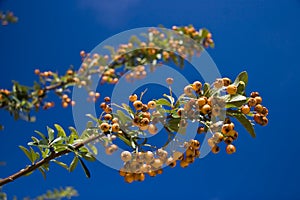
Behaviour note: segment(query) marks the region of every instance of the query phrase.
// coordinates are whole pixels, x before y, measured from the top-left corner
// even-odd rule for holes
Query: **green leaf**
[[[210,85],[207,83],[206,82],[203,86],[203,96],[210,97]]]
[[[89,143],[90,144],[87,144],[90,149],[94,155],[97,155],[98,153],[98,149],[93,145]]]
[[[155,101],[157,105],[167,106],[171,107],[171,103],[166,99],[165,98],[161,98]]]
[[[240,111],[232,111],[228,110],[226,114],[235,118],[240,122],[252,137],[255,138],[256,136],[255,131],[253,126],[246,116],[247,115],[243,115],[245,114],[238,112]]]
[[[48,141],[48,140],[44,134],[40,132],[35,130],[35,134],[36,132],[43,140]],[[48,142],[47,141],[47,143],[48,143]]]
[[[54,137],[54,130],[47,126],[48,135],[48,139],[50,142],[53,141]]]
[[[103,47],[105,48],[103,49],[105,49],[109,50],[111,55],[115,55],[115,51],[114,47],[107,45]]]
[[[118,116],[120,121],[121,121],[122,124],[126,124],[127,122],[131,121],[131,118],[130,118],[126,115],[125,114],[123,111],[119,110],[117,110],[117,116]]]
[[[134,117],[134,114],[132,113],[134,113],[130,106],[126,105],[128,104],[122,103],[123,108],[124,108],[131,117]]]
[[[69,167],[69,171],[71,172],[74,171],[74,170],[76,167],[78,163],[78,159],[79,160],[77,156],[75,156],[72,161]]]
[[[167,98],[170,102],[171,106],[173,106],[175,101],[173,97],[169,95],[165,94],[162,95]]]
[[[99,119],[90,114],[86,114],[87,118],[88,117],[97,123],[99,123]]]
[[[62,138],[66,137],[66,134],[63,128],[59,125],[58,124],[54,124],[55,127],[57,131],[57,137],[64,137]]]
[[[86,154],[81,154],[82,157],[86,160],[92,162],[96,160],[96,158],[90,153],[84,153]]]
[[[79,158],[80,163],[88,179],[89,178],[91,177],[90,172],[86,165],[85,164],[82,160],[83,159]]]
[[[43,168],[39,167],[38,169],[41,173],[44,179],[46,179],[46,173]]]
[[[241,81],[242,81],[246,84],[244,85],[247,86],[248,80],[248,75],[246,71],[244,71],[240,73],[236,78],[233,84],[237,86],[239,85],[237,84]]]
[[[50,160],[52,161],[64,168],[68,170],[68,165],[62,162],[55,160]]]
[[[49,144],[52,145],[57,143],[58,145],[60,143],[61,144],[64,139],[65,138],[59,137],[55,139]]]
[[[32,155],[28,149],[23,146],[20,145],[19,147],[24,153],[31,162],[34,163],[34,161],[32,157]]]
[[[34,162],[40,158],[40,156],[38,152],[35,152],[30,146],[30,152],[32,160],[32,164],[34,164]]]

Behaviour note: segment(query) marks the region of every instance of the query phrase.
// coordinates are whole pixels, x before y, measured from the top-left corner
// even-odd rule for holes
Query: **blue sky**
[[[134,28],[162,24],[167,27],[192,24],[197,28],[206,27],[212,32],[216,45],[215,49],[208,50],[223,76],[234,77],[241,71],[247,70],[249,74],[249,91],[258,90],[264,98],[263,102],[269,109],[269,125],[265,127],[256,126],[257,138],[253,139],[239,126],[240,135],[237,144],[237,153],[229,156],[223,152],[217,155],[210,155],[198,161],[186,169],[177,168],[168,170],[154,179],[148,178],[143,183],[125,184],[116,171],[105,166],[98,162],[88,164],[92,173],[92,179],[86,179],[80,167],[72,174],[53,164],[45,182],[38,172],[30,176],[21,178],[14,183],[7,184],[4,189],[11,198],[15,195],[21,197],[38,195],[51,188],[73,185],[81,195],[76,199],[101,198],[123,199],[140,198],[149,199],[167,197],[172,199],[185,198],[216,200],[238,199],[300,199],[299,184],[300,173],[299,146],[300,137],[298,125],[299,107],[297,103],[300,96],[299,79],[299,62],[300,0],[279,1],[261,0],[186,1],[128,0],[124,1],[116,0],[66,0],[62,1],[54,0],[41,1],[33,0],[24,1],[18,0],[13,1],[4,0],[0,2],[0,10],[12,10],[20,18],[19,23],[0,28],[0,53],[1,59],[0,88],[11,87],[11,80],[17,80],[25,84],[31,84],[34,77],[33,69],[65,71],[72,63],[77,69],[80,65],[79,51],[83,49],[89,51],[106,38],[123,31]],[[32,124],[21,121],[15,122],[6,112],[0,111],[1,123],[5,124],[5,131],[1,132],[0,160],[6,161],[7,165],[0,168],[0,176],[4,177],[21,168],[28,161],[17,146],[26,144],[35,129],[44,131],[46,126],[59,122],[64,128],[73,125],[71,109],[57,108],[37,114],[38,121]]]

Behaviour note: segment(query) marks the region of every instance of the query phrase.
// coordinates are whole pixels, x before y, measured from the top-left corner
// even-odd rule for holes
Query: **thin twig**
[[[35,170],[54,159],[63,155],[67,154],[71,152],[71,150],[67,149],[59,152],[53,152],[47,157],[37,162],[22,169],[14,174],[11,175],[6,178],[0,180],[0,186],[2,186],[8,183],[12,182],[17,179]],[[100,135],[93,135],[91,136],[87,139],[81,142],[74,144],[74,149],[76,150],[82,147],[86,144],[95,140],[103,136],[103,134],[98,134]]]

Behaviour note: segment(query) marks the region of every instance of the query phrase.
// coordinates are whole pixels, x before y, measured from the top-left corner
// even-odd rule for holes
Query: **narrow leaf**
[[[85,164],[82,160],[82,159],[78,157],[81,165],[88,179],[89,178],[91,177],[90,172],[86,165]]]
[[[237,119],[244,127],[253,138],[257,137],[256,136],[255,131],[253,126],[246,116],[247,115],[245,115],[241,113],[227,111],[227,115],[231,116]]]
[[[31,154],[28,149],[20,145],[19,147],[24,153],[27,157],[32,163],[34,162],[32,157]]]
[[[51,160],[54,162],[64,168],[68,170],[68,165],[62,162],[55,160]]]
[[[46,174],[44,170],[40,167],[40,168],[37,169],[41,172],[41,173],[44,179],[46,179]]]
[[[71,172],[74,171],[74,170],[76,167],[78,163],[78,158],[79,157],[75,156],[72,161],[69,167],[69,171]]]
[[[60,125],[56,124],[54,124],[55,127],[57,131],[57,137],[66,137],[66,134],[64,130]]]
[[[48,136],[48,138],[50,142],[53,141],[54,137],[54,130],[47,126]]]

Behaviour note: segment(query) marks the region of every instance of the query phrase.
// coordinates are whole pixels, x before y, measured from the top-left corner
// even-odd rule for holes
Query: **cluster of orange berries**
[[[5,89],[0,89],[0,100],[4,99],[3,98],[2,94],[6,95],[6,96],[10,95],[11,92],[9,90]]]
[[[1,25],[5,26],[6,25],[9,23],[15,23],[19,20],[18,19],[16,16],[15,17],[13,12],[10,12],[4,13],[0,11],[0,17]]]
[[[242,106],[241,108],[241,112],[244,114],[248,114],[251,112],[251,108],[253,108],[255,112],[254,116],[253,117],[255,122],[260,125],[264,126],[268,124],[268,119],[267,117],[268,113],[268,109],[261,104],[262,102],[262,98],[259,94],[258,92],[252,92],[250,95],[250,97],[247,104]]]
[[[232,154],[236,152],[236,147],[232,144],[238,137],[238,133],[235,129],[234,131],[234,123],[231,122],[229,118],[226,118],[223,125],[222,125],[220,133],[219,131],[218,131],[214,133],[212,137],[208,139],[208,144],[211,148],[211,151],[215,154],[219,153],[220,149],[219,145],[222,141],[227,145],[226,147],[226,151],[228,154]]]
[[[92,91],[91,90],[88,94],[89,98],[88,96],[87,101],[91,101],[96,102],[99,97],[100,97],[100,93]]]
[[[197,36],[201,36],[202,34],[200,29],[199,33],[193,26],[189,26],[181,27],[174,26],[171,28],[175,31],[180,31],[185,34],[190,36],[192,38],[196,38]],[[212,34],[208,32],[205,36],[204,41],[203,39],[203,44],[205,48],[208,48],[211,44],[215,43],[214,42],[212,38]]]
[[[154,135],[158,131],[156,126],[155,123],[151,123],[151,117],[153,113],[152,114],[148,111],[151,109],[152,110],[156,108],[156,102],[154,101],[150,101],[146,104],[145,104],[141,101],[136,99],[138,98],[136,94],[134,94],[129,96],[129,102],[130,100],[133,104],[134,109],[135,107],[136,112],[134,116],[134,118],[132,122],[133,125],[138,127],[139,129],[144,131],[147,130],[148,130],[149,133]]]
[[[130,153],[129,151],[124,151],[120,154],[121,159],[124,163],[123,167],[119,170],[119,174],[124,177],[125,182],[130,183],[134,181],[145,181],[145,174],[147,174],[151,177],[155,177],[158,174],[162,174],[164,165],[174,168],[177,164],[177,160],[179,162],[181,167],[184,168],[195,161],[195,157],[196,158],[200,156],[200,142],[196,140],[191,140],[184,144],[186,151],[183,153],[178,151],[174,151],[171,155],[165,150],[161,148],[154,152],[150,151]]]
[[[128,82],[132,82],[135,79],[142,79],[146,77],[147,73],[145,69],[145,66],[141,65],[140,65],[136,67],[131,71],[133,72],[131,72],[125,76],[125,77]]]
[[[69,105],[74,106],[75,105],[75,101],[71,100],[68,96],[67,94],[63,94],[61,100],[62,98],[62,102],[61,103],[63,108],[67,108]]]
[[[40,70],[39,69],[35,69],[34,72],[35,74],[40,76],[43,77],[49,77],[53,75],[53,72],[51,71],[40,72]]]
[[[110,100],[110,98],[109,97],[105,97],[104,100],[105,101],[100,104],[101,109],[104,111],[103,115],[100,116],[100,120],[102,120],[102,122],[99,126],[100,130],[104,132],[105,133],[111,133],[118,134],[116,133],[122,134],[122,132],[120,129],[119,121],[118,118],[113,117],[112,113],[111,115],[112,109],[109,104]],[[115,137],[114,135],[113,140]],[[113,148],[113,149],[117,150],[114,148]],[[111,148],[110,150],[112,150]]]

